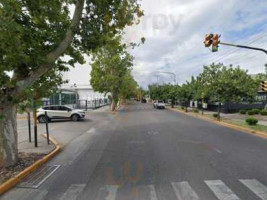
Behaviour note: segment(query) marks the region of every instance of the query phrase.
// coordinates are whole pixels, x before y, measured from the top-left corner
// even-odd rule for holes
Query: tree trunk
[[[204,115],[204,99],[202,99],[202,115]]]
[[[15,165],[18,159],[17,136],[17,120],[16,122],[17,107],[15,104],[9,103],[3,103],[2,106],[3,106],[0,110],[0,167],[5,167]]]
[[[112,112],[116,110],[116,106],[117,106],[115,101],[116,100],[112,99],[111,106],[111,110]]]
[[[217,120],[220,121],[221,117],[220,118],[221,108],[221,103],[219,103],[218,107]]]

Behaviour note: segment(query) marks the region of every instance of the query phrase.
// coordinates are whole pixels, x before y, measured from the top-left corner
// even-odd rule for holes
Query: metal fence
[[[43,99],[42,104],[41,102],[40,106],[52,105],[63,105],[76,109],[82,109],[87,111],[88,110],[93,109],[97,109],[104,106],[109,105],[110,103],[109,99],[105,98],[105,99],[86,100],[77,100],[73,102],[68,102],[59,100],[56,104],[55,103],[52,99],[52,101],[49,99]]]

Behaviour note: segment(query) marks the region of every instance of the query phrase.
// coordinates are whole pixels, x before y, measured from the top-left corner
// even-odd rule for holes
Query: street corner
[[[58,143],[57,141],[50,137],[49,139],[53,146],[53,150],[46,154],[36,151],[39,153],[19,153],[19,159],[16,165],[11,167],[4,168],[0,168],[1,172],[0,183],[1,183],[0,188],[0,195],[4,194],[6,192],[12,188],[25,178],[36,170],[41,166],[46,163],[50,160],[57,154],[60,152],[61,147]],[[46,137],[45,133],[43,136]]]

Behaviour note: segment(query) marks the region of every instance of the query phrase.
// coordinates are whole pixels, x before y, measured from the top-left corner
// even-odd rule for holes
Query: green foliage
[[[130,74],[133,64],[133,58],[126,50],[125,46],[121,45],[121,37],[118,37],[114,40],[112,40],[96,52],[94,53],[93,62],[91,63],[92,69],[91,74],[91,78],[90,82],[94,90],[103,93],[108,93],[110,92],[112,96],[114,101],[117,102],[120,95],[126,97],[130,96],[135,91],[137,87],[137,83],[135,82],[133,78]]]
[[[106,0],[79,0],[75,1],[63,0],[31,0],[27,1],[17,0],[5,0],[1,1],[0,16],[0,50],[1,54],[0,61],[0,103],[12,96],[12,101],[16,102],[27,99],[27,91],[32,87],[38,88],[37,92],[41,87],[33,86],[37,81],[41,86],[44,80],[54,81],[55,75],[65,71],[70,67],[74,67],[76,63],[84,64],[83,54],[90,54],[97,50],[110,41],[110,38],[114,38],[122,34],[125,27],[139,22],[138,20],[143,14],[138,0],[116,0],[112,1]],[[75,21],[69,17],[73,7],[77,9]],[[13,72],[13,76],[8,75],[8,72]],[[145,38],[141,38],[143,43]]]
[[[248,112],[244,109],[240,109],[242,110],[239,110],[239,113],[243,115],[244,115]]]
[[[260,114],[261,110],[259,109],[253,109],[251,110],[255,113],[253,114]]]
[[[218,118],[218,114],[216,113],[214,113],[213,116],[214,118]]]
[[[193,112],[195,113],[199,113],[199,110],[198,109],[194,109]]]
[[[246,123],[251,126],[253,126],[257,125],[258,121],[256,118],[251,117],[246,119]]]
[[[200,75],[201,79],[205,86],[208,90],[209,95],[212,100],[223,103],[228,102],[240,102],[241,100],[245,100],[251,102],[253,101],[257,91],[258,87],[258,83],[249,76],[247,72],[243,70],[238,67],[234,68],[231,66],[227,67],[221,64],[213,64],[209,66],[204,66],[204,72]]]
[[[263,110],[259,113],[263,116],[267,116],[267,110]]]
[[[255,110],[250,110],[246,113],[248,113],[248,115],[254,115],[257,114],[253,111]]]

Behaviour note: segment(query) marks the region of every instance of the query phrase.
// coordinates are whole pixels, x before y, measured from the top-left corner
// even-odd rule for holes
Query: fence
[[[72,102],[68,101],[69,102],[59,100],[56,104],[52,101],[49,99],[44,99],[41,104],[42,106],[51,105],[63,105],[76,109],[82,109],[88,111],[86,110],[95,109],[111,104],[110,103],[109,99],[105,98],[105,99],[86,100],[77,100]]]

